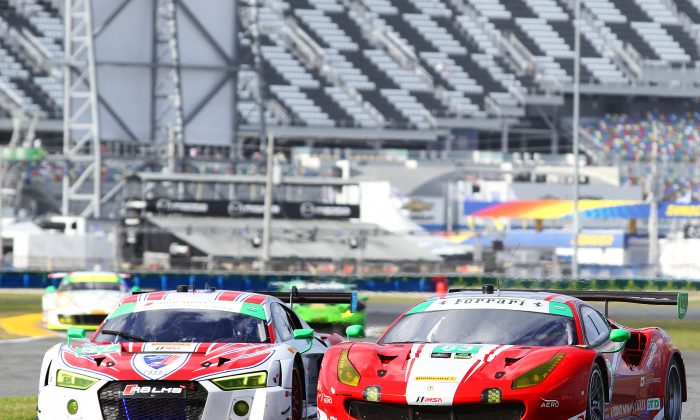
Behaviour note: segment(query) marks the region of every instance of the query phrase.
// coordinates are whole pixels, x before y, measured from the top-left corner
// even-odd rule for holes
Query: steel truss
[[[167,142],[168,169],[172,172],[181,172],[185,157],[184,148],[184,124],[180,66],[180,58],[175,0],[157,0],[154,9],[153,21],[152,74],[151,136],[158,146]]]
[[[133,0],[105,1],[99,3],[111,9],[100,22],[94,20],[92,7],[98,4],[93,0],[65,0],[65,35],[63,159],[65,163],[63,182],[62,214],[77,214],[87,217],[100,217],[105,203],[113,201],[124,183],[119,183],[109,191],[103,192],[101,175],[103,164],[100,143],[100,113],[107,115],[121,128],[125,140],[136,144],[151,143],[155,150],[168,150],[168,168],[173,173],[183,169],[185,154],[185,134],[187,127],[224,87],[228,81],[232,82],[232,109],[236,109],[239,61],[238,52],[238,33],[239,27],[238,0],[233,1],[233,47],[229,52],[220,44],[188,5],[180,0],[153,0],[153,26],[151,62],[129,62],[109,59],[109,53],[98,54],[105,59],[96,60],[96,39],[111,30],[112,24],[132,5],[137,3]],[[137,138],[137,130],[121,117],[122,111],[100,93],[97,83],[97,69],[103,66],[136,67],[151,66],[151,92],[150,139]],[[187,63],[186,57],[180,56],[178,23],[188,23],[223,63],[209,66]],[[182,72],[190,69],[220,72],[219,78],[210,90],[191,100],[194,105],[187,109],[183,107]],[[234,160],[243,153],[238,137],[238,121],[234,111],[231,127],[230,159]]]
[[[98,108],[91,0],[66,0],[65,7],[64,126],[63,141],[63,154],[65,161],[63,181],[62,214],[77,214],[99,218],[101,214],[101,180],[102,164]]]

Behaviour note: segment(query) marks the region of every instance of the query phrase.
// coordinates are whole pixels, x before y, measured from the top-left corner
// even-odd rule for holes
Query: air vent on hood
[[[522,359],[522,357],[514,358],[506,357],[505,360],[505,365],[506,367],[510,366],[514,364],[518,361]]]
[[[377,354],[378,358],[379,358],[382,363],[382,364],[386,364],[392,361],[393,360],[398,356],[396,355],[386,355],[378,353]]]

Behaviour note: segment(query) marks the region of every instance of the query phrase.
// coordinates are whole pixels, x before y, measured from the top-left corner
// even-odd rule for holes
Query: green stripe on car
[[[425,301],[418,304],[409,310],[406,314],[411,314],[426,311],[429,306],[436,301],[432,300],[429,300],[431,301]]]
[[[569,317],[573,317],[573,314],[569,306],[564,303],[549,301],[549,313],[551,314],[565,316]]]

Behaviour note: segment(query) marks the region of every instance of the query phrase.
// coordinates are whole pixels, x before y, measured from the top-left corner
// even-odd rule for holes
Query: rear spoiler
[[[325,304],[351,304],[351,312],[357,312],[359,303],[357,292],[328,292],[306,291],[299,291],[297,287],[293,286],[290,292],[272,292],[266,291],[257,293],[268,295],[283,300],[288,300],[289,306],[293,309],[293,304],[310,304],[314,303]]]
[[[600,302],[605,302],[605,316],[608,317],[608,302],[617,302],[652,305],[661,305],[676,306],[678,318],[683,320],[688,310],[688,293],[682,292],[670,292],[616,291],[556,291],[553,293],[559,293],[571,296],[585,301]]]
[[[656,292],[634,291],[594,291],[560,290],[524,289],[507,289],[508,291],[527,292],[541,292],[554,293],[573,297],[584,301],[605,303],[605,316],[608,317],[608,306],[609,302],[616,302],[640,304],[676,306],[678,318],[683,320],[686,315],[688,307],[688,293],[684,292]],[[464,291],[482,291],[485,289],[449,289],[448,293]]]

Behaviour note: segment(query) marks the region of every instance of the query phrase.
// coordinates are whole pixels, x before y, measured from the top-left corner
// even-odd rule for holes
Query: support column
[[[180,57],[178,37],[177,12],[174,0],[155,0],[153,19],[153,25],[154,29],[152,51],[153,68],[152,97],[151,131],[155,146],[162,150],[166,150],[168,158],[168,169],[172,172],[180,172],[183,168],[185,156],[184,129],[184,123],[180,68]]]
[[[63,138],[63,156],[65,160],[62,199],[62,214],[79,214],[85,217],[91,216],[101,217],[101,178],[102,166],[94,46],[91,0],[66,0],[65,7],[64,127]]]

